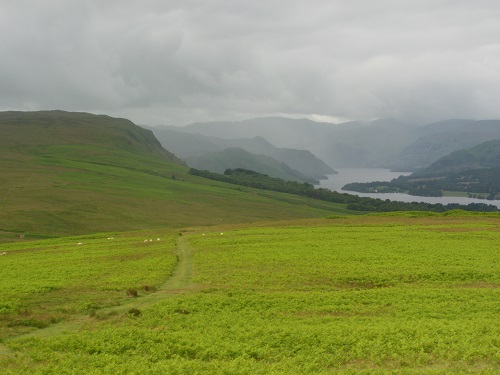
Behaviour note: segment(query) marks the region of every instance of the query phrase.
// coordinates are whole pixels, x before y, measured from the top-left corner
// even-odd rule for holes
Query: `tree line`
[[[495,212],[500,211],[496,206],[483,203],[472,203],[467,205],[463,205],[452,203],[444,205],[439,203],[434,204],[419,202],[402,202],[387,200],[376,198],[360,197],[355,195],[345,193],[341,193],[324,188],[315,188],[312,184],[284,180],[242,168],[228,169],[222,174],[191,168],[189,174],[215,180],[243,186],[292,194],[330,202],[346,204],[348,209],[358,211],[388,212],[397,211],[422,211],[443,212],[451,210],[458,209],[469,211],[490,212]]]
[[[401,176],[389,182],[380,182],[380,181],[364,183],[349,183],[342,188],[352,191],[367,193],[380,192],[399,192],[419,196],[432,196],[439,197],[443,195],[443,191],[464,192],[470,195],[475,194],[482,194],[493,201],[500,191],[500,168],[480,168],[453,172],[441,173],[416,173],[410,176]]]

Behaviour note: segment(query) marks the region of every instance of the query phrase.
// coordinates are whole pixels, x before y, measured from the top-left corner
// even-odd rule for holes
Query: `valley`
[[[0,1],[0,338],[0,375],[500,375],[500,1],[227,1],[6,1]]]
[[[219,174],[190,168],[175,154],[163,148],[151,132],[126,120],[83,113],[45,111],[33,113],[8,112],[0,114],[0,165],[1,169],[0,236],[0,365],[4,374],[89,373],[259,373],[316,374],[389,373],[428,374],[461,372],[495,374],[500,368],[498,354],[499,253],[500,213],[470,212],[449,208],[444,212],[432,205],[395,205],[390,202],[336,193],[298,181],[289,181],[241,168]],[[373,214],[385,209],[395,212]]]
[[[345,206],[251,189],[244,190],[235,186],[199,178],[188,174],[188,167],[179,159],[161,147],[152,134],[128,121],[86,114],[51,111],[36,113],[4,113],[0,118],[0,165],[3,173],[0,182],[0,241],[12,241],[23,235],[25,239],[121,230],[135,230],[162,227],[182,227],[188,225],[210,225],[226,223],[317,217],[336,213],[345,214]]]

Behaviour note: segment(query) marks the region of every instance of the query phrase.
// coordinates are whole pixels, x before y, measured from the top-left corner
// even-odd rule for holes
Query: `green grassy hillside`
[[[20,236],[27,238],[81,234],[108,231],[136,230],[163,227],[172,227],[324,216],[334,213],[349,214],[344,206],[276,193],[260,191],[207,180],[187,174],[187,168],[174,155],[163,149],[150,131],[141,128],[126,120],[88,114],[52,111],[48,112],[0,112],[0,241],[12,240]]]
[[[422,173],[451,172],[471,169],[486,168],[500,168],[500,138],[479,144],[471,148],[456,151],[436,161],[428,167],[423,170]]]
[[[85,145],[117,148],[140,153],[150,153],[176,163],[182,163],[179,159],[164,149],[151,132],[137,126],[128,120],[101,115],[95,115],[84,113],[58,111],[16,112],[0,112],[0,148],[8,149],[25,154],[30,153],[37,155],[51,153],[50,146],[58,146]],[[92,149],[87,154],[93,155]]]

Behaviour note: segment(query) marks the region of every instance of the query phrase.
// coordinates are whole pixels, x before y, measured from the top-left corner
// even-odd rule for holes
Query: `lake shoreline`
[[[328,179],[319,181],[319,183],[314,187],[325,188],[342,193],[357,195],[363,197],[378,198],[383,200],[387,200],[405,202],[421,202],[435,204],[441,203],[445,205],[454,203],[463,205],[467,205],[473,203],[481,203],[495,206],[500,208],[500,200],[491,200],[475,198],[470,198],[466,196],[444,194],[442,197],[429,197],[417,196],[401,193],[363,193],[352,191],[343,190],[342,187],[349,183],[357,182],[389,181],[402,175],[408,176],[413,172],[395,172],[388,169],[378,168],[333,168],[338,172],[335,174],[327,175]]]

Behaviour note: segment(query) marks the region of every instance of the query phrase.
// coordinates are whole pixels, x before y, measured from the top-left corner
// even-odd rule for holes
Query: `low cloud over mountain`
[[[0,109],[36,110],[56,108],[70,110],[100,112],[129,118],[140,124],[168,124],[181,125],[197,121],[233,120],[270,115],[336,120],[340,118],[361,119],[392,117],[424,123],[449,118],[500,118],[500,48],[498,43],[500,4],[486,0],[380,1],[318,1],[311,3],[297,0],[256,2],[225,0],[203,1],[122,1],[116,2],[61,0],[34,2],[22,0],[3,2],[0,8],[0,31],[3,35],[0,45]]]

